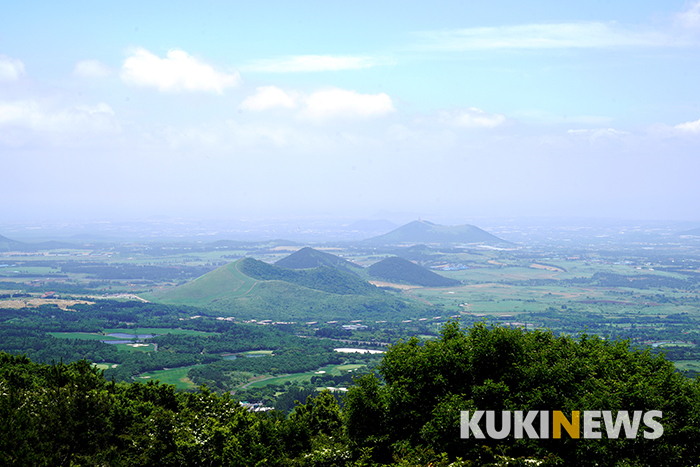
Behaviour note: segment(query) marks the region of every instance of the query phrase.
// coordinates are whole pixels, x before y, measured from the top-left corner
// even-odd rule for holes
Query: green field
[[[656,288],[638,289],[619,287],[576,286],[563,284],[531,285],[526,282],[522,285],[506,283],[510,281],[525,281],[545,279],[567,279],[575,271],[575,275],[580,277],[590,276],[593,271],[605,270],[612,273],[631,276],[647,273],[628,266],[611,265],[581,266],[566,264],[569,272],[561,272],[524,268],[477,268],[473,270],[450,272],[450,276],[465,281],[465,285],[448,288],[416,288],[404,293],[409,296],[420,298],[436,305],[443,305],[448,312],[494,315],[540,312],[552,307],[559,309],[575,307],[578,311],[616,315],[633,313],[666,315],[685,312],[698,315],[697,305],[692,304],[676,304],[654,303],[660,290]],[[666,296],[683,298],[689,294],[664,290]],[[661,275],[675,278],[679,275],[666,273]]]
[[[243,352],[244,354],[251,355],[270,355],[275,351],[271,350],[255,350],[251,351]]]
[[[683,371],[694,371],[700,373],[700,360],[683,360],[679,361],[675,361],[674,364],[678,370]]]
[[[20,274],[35,274],[41,276],[47,276],[49,277],[60,272],[55,269],[47,267],[23,266],[21,267],[11,267],[0,269],[0,276],[12,277],[17,274],[16,271]]]
[[[135,344],[114,344],[116,348],[120,351],[127,351],[132,352],[136,351],[143,352],[150,352],[155,350],[154,344],[146,344],[139,343]]]
[[[182,367],[143,373],[136,377],[136,380],[144,382],[151,380],[159,380],[164,383],[167,384],[175,385],[178,390],[196,389],[196,385],[190,381],[187,375],[189,371],[194,366],[189,366],[185,367]]]
[[[117,365],[116,363],[110,362],[103,362],[101,363],[93,363],[93,366],[99,369],[104,370],[108,369],[109,368],[116,367]]]
[[[353,371],[359,368],[365,367],[367,365],[361,364],[345,364],[343,365],[337,365],[333,367],[330,373],[334,375],[339,375],[345,372],[352,371]]]

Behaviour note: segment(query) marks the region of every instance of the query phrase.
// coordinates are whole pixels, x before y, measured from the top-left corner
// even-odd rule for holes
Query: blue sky
[[[206,2],[27,2],[0,5],[0,163],[2,170],[0,217],[8,221],[71,218],[136,218],[156,215],[202,217],[328,216],[366,218],[380,210],[417,212],[456,219],[490,216],[570,216],[639,219],[700,220],[700,91],[700,2],[667,1],[625,2]]]

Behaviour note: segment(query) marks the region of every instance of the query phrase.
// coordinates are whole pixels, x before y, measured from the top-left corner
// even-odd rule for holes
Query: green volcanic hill
[[[460,281],[442,276],[436,273],[405,259],[394,256],[385,259],[374,264],[368,268],[371,277],[386,280],[390,282],[395,282],[428,287],[447,287],[459,285]]]
[[[242,273],[238,266],[243,260],[239,260],[216,269],[187,283],[170,290],[157,292],[145,297],[154,301],[170,304],[185,304],[195,306],[206,306],[222,299],[231,299],[249,294],[258,281]]]
[[[363,244],[378,245],[419,244],[459,244],[482,243],[493,245],[510,243],[491,234],[473,225],[444,226],[421,220],[416,220],[383,235],[364,240]]]
[[[308,247],[304,247],[288,256],[277,261],[274,266],[276,266],[288,269],[309,269],[324,266],[357,273],[358,270],[362,270],[362,267],[344,259],[334,255]]]
[[[323,266],[311,269],[296,270],[283,268],[250,258],[246,258],[240,262],[238,269],[248,276],[260,280],[280,280],[308,288],[336,294],[372,295],[382,292],[374,286],[352,274],[333,267]]]
[[[200,307],[222,316],[234,316],[238,318],[264,320],[316,320],[377,318],[375,319],[422,317],[431,316],[434,310],[420,303],[395,296],[372,285],[351,273],[324,266],[312,269],[296,270],[282,268],[250,258],[245,258],[214,270],[188,283],[172,289],[155,292],[143,297],[156,302]]]

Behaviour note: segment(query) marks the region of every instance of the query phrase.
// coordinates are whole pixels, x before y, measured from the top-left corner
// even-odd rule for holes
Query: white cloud
[[[98,60],[84,60],[77,62],[72,73],[76,76],[88,78],[103,78],[111,75],[112,71],[108,66]]]
[[[406,141],[413,137],[414,133],[407,126],[400,124],[392,124],[387,128],[386,132],[386,136],[389,140],[394,141]]]
[[[241,103],[240,108],[247,110],[260,111],[277,107],[288,108],[292,108],[296,107],[296,95],[292,94],[291,96],[281,89],[274,86],[265,86],[263,87],[258,87],[256,94],[248,97]]]
[[[541,49],[564,48],[602,48],[626,46],[659,46],[678,45],[678,40],[666,35],[654,31],[637,32],[619,27],[614,23],[590,22],[580,23],[534,24],[513,26],[472,28],[455,30],[418,32],[417,35],[426,41],[417,47],[426,50],[456,51],[502,49]]]
[[[105,103],[99,103],[95,106],[81,105],[74,107],[80,111],[88,113],[90,115],[98,114],[102,114],[115,115],[115,113],[109,105]]]
[[[275,59],[263,59],[254,61],[240,68],[245,71],[278,73],[301,72],[314,72],[331,71],[348,70],[368,68],[383,63],[387,63],[387,61],[364,56],[339,56],[317,55],[304,55],[300,56],[294,56]]]
[[[300,149],[306,151],[317,149],[321,147],[328,150],[332,147],[327,132],[316,129],[307,125],[296,125],[290,121],[276,122],[268,120],[243,123],[230,119],[223,121],[217,121],[194,126],[168,126],[157,130],[154,134],[161,138],[170,149],[189,149],[199,152],[205,147],[212,154],[227,154],[227,157],[243,148],[258,154],[272,148]]]
[[[4,55],[0,55],[0,81],[14,81],[18,79],[25,71],[23,62],[18,59],[11,58]]]
[[[64,140],[74,142],[76,134],[114,134],[121,130],[120,126],[114,117],[114,110],[105,103],[100,103],[94,106],[78,106],[60,109],[53,109],[34,100],[7,102],[0,101],[0,126],[3,130],[0,135],[4,141],[14,144],[22,144],[23,142],[37,140],[30,134],[39,132],[51,135],[53,141]],[[8,131],[12,130],[25,130],[19,137],[17,131]]]
[[[391,98],[386,93],[374,94],[362,94],[352,91],[334,88],[314,92],[305,99],[305,108],[302,115],[316,119],[341,116],[354,117],[373,117],[385,115],[395,111]]]
[[[259,111],[275,108],[285,108],[290,109],[303,106],[299,116],[315,119],[321,119],[331,117],[371,117],[380,116],[395,111],[390,97],[384,93],[376,94],[361,94],[354,91],[335,88],[321,90],[305,95],[294,92],[288,93],[274,86],[258,87],[256,94],[248,97],[241,103],[240,108],[248,110]]]
[[[621,138],[630,134],[629,132],[618,130],[611,128],[599,128],[595,129],[571,129],[567,131],[567,134],[577,137],[583,137],[589,139],[590,142],[595,142],[599,140],[612,140]]]
[[[125,82],[141,86],[155,87],[164,92],[195,91],[207,91],[221,94],[225,88],[238,86],[242,81],[238,72],[227,74],[218,72],[209,65],[198,60],[182,50],[172,50],[168,52],[166,58],[160,58],[143,48],[139,47],[124,62],[121,73],[121,77]]]
[[[696,121],[694,121],[688,122],[676,125],[675,128],[679,130],[689,132],[700,133],[700,119]]]
[[[696,1],[691,3],[690,3],[688,8],[684,11],[676,15],[676,21],[682,26],[688,28],[696,28],[700,27],[700,1]]]
[[[609,124],[614,120],[610,117],[605,116],[585,115],[576,115],[564,117],[561,121],[572,124],[591,125],[604,125]]]
[[[506,116],[499,114],[489,114],[477,108],[473,108],[460,109],[453,111],[442,111],[438,113],[438,121],[442,124],[456,127],[471,128],[493,128],[502,124],[506,121]]]

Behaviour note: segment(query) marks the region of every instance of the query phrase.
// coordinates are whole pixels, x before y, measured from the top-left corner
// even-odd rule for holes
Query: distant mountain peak
[[[419,244],[462,244],[479,243],[493,245],[510,243],[483,230],[476,226],[467,224],[454,226],[442,226],[419,218],[386,234],[364,240],[365,243],[380,245]]]

